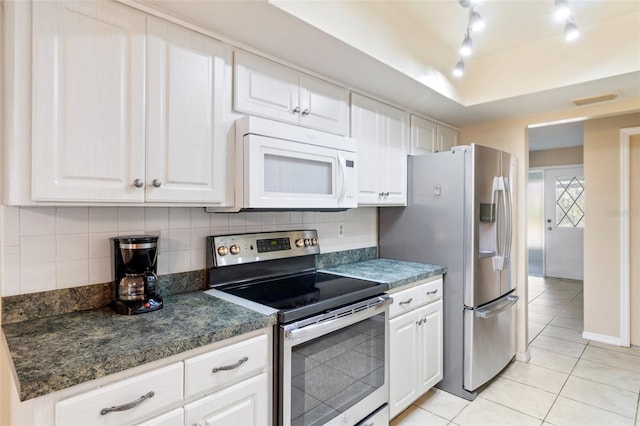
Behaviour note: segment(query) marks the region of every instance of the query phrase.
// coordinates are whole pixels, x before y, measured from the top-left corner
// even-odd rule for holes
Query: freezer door
[[[510,361],[515,355],[516,340],[515,331],[515,315],[518,296],[508,295],[480,309],[464,309],[464,370],[463,374],[464,388],[468,391],[474,391],[497,375]]]
[[[468,176],[465,209],[468,214],[467,220],[470,220],[470,245],[466,251],[465,297],[464,304],[468,307],[477,307],[497,299],[502,295],[500,280],[500,271],[495,268],[494,259],[498,254],[499,230],[503,228],[502,217],[500,210],[500,192],[496,186],[500,183],[502,152],[494,149],[473,144],[467,155],[471,157],[466,166],[471,169],[465,174]]]

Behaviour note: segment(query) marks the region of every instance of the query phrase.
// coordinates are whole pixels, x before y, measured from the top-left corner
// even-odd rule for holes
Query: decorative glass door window
[[[584,214],[585,209],[584,180],[584,176],[575,176],[573,177],[560,177],[556,179],[556,226],[567,228],[583,228],[585,223]]]

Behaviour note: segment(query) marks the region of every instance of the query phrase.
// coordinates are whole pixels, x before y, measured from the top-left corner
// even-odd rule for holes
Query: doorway
[[[545,212],[544,235],[545,244],[544,255],[544,276],[576,280],[583,280],[584,258],[583,254],[585,217],[585,186],[583,166],[568,168],[549,168],[544,170],[544,207]]]

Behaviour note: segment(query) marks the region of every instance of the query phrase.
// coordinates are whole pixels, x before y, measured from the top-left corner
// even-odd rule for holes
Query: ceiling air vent
[[[619,95],[615,93],[609,93],[605,94],[591,97],[576,99],[571,101],[577,106],[581,106],[589,104],[601,102],[615,99]]]

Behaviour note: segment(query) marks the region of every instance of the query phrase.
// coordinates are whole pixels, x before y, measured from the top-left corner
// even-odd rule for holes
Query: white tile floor
[[[582,282],[549,278],[529,277],[529,334],[531,359],[529,363],[516,362],[512,364],[471,402],[433,388],[391,422],[391,426],[457,425],[462,426],[484,425],[491,426],[513,425],[598,426],[640,426],[640,350],[612,346],[582,339],[583,319]]]

